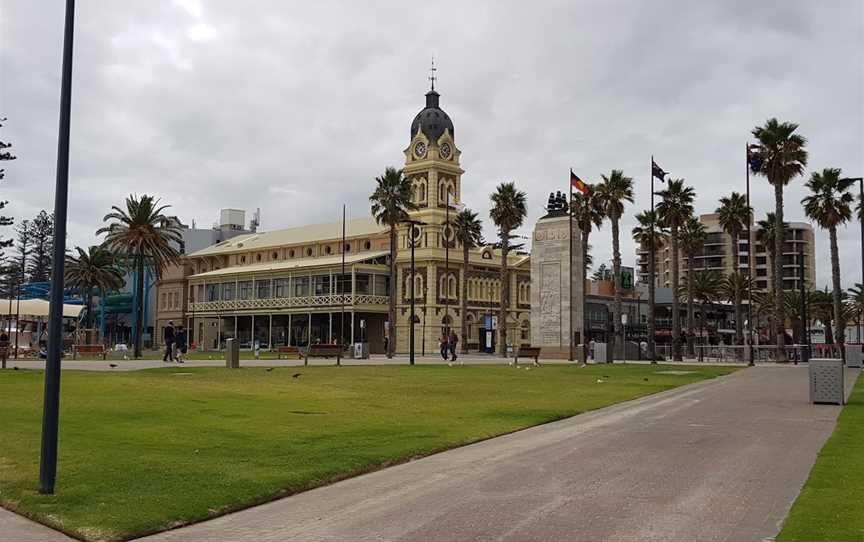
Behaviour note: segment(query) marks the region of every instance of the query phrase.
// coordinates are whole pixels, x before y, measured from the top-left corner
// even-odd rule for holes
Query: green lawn
[[[499,366],[402,366],[263,368],[226,369],[173,367],[125,373],[63,371],[62,382],[61,427],[57,495],[44,496],[37,493],[43,374],[39,371],[2,371],[0,379],[0,504],[89,540],[119,540],[206,518],[397,462],[734,371],[732,367],[694,367],[688,375],[660,375],[663,366],[627,365],[578,367],[570,365],[528,369]]]
[[[859,378],[848,403],[840,414],[836,429],[821,451],[808,480],[793,507],[778,538],[777,542],[812,542],[816,541],[857,542],[864,540],[864,515],[861,508],[864,501],[864,378]]]

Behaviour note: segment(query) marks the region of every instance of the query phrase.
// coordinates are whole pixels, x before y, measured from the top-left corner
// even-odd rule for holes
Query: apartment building
[[[727,274],[737,270],[744,272],[747,268],[749,243],[745,233],[739,241],[738,247],[733,247],[731,237],[720,227],[718,213],[699,215],[699,220],[706,228],[706,241],[694,258],[694,269],[698,271],[712,270]],[[788,226],[784,233],[784,247],[781,255],[783,288],[788,290],[800,288],[802,278],[806,287],[812,288],[815,282],[815,246],[814,233],[810,224],[802,222],[787,222]],[[774,273],[768,251],[762,241],[758,224],[754,224],[751,233],[754,250],[753,263],[754,289],[767,291],[773,288]],[[656,285],[660,287],[671,287],[672,257],[670,243],[664,243],[655,254]],[[637,250],[638,279],[643,284],[649,281],[648,250],[640,246]],[[687,256],[681,251],[679,268],[682,280],[687,270]],[[803,258],[804,269],[803,278],[800,273],[801,258]]]

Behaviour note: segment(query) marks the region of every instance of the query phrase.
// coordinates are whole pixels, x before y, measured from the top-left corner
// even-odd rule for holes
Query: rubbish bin
[[[845,400],[844,383],[844,367],[842,359],[836,358],[810,358],[809,363],[810,387],[810,402],[843,405]]]
[[[226,368],[233,369],[239,368],[239,342],[233,338],[226,339]]]
[[[860,368],[864,367],[864,353],[862,353],[862,345],[845,345],[846,361],[846,366],[852,368]]]
[[[358,342],[354,343],[354,347],[352,353],[354,359],[369,359],[369,343],[363,342]]]
[[[612,363],[612,348],[610,348],[608,343],[595,342],[594,351],[594,362],[599,364],[602,363]]]

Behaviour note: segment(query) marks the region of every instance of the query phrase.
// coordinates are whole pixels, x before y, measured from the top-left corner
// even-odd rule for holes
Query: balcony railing
[[[190,310],[198,312],[212,312],[236,310],[263,309],[283,309],[334,306],[373,305],[387,306],[390,296],[383,296],[360,294],[330,294],[330,295],[281,298],[243,299],[197,302],[191,304]]]

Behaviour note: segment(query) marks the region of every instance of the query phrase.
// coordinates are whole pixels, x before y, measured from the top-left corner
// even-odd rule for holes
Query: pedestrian
[[[169,362],[175,359],[173,350],[176,336],[173,321],[169,321],[164,331],[165,353],[163,357],[163,362]]]
[[[592,361],[594,360],[595,350],[595,342],[592,338],[589,343],[589,357]]]
[[[187,351],[187,333],[183,326],[179,326],[175,338],[175,360],[179,363],[184,363],[183,358]]]
[[[455,362],[457,359],[456,348],[457,350],[458,340],[459,340],[455,330],[451,330],[448,342],[449,351],[451,356],[451,362]]]
[[[448,360],[449,344],[449,338],[446,332],[442,332],[442,333],[439,339],[439,346],[440,352],[442,359],[446,361]]]

